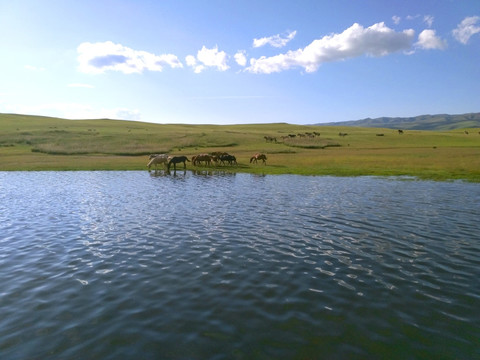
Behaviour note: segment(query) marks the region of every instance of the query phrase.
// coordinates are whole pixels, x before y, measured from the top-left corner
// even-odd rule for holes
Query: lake
[[[480,358],[480,183],[418,181],[412,178],[267,176],[221,172],[179,172],[169,175],[144,171],[78,172],[0,172],[0,358],[5,359],[396,359],[467,359]]]

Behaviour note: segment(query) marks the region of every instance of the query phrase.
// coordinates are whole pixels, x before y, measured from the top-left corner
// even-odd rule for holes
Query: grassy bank
[[[235,155],[239,163],[237,167],[221,167],[240,172],[272,174],[332,175],[341,176],[376,175],[382,176],[407,175],[427,179],[443,180],[458,179],[480,182],[480,129],[467,129],[447,131],[405,131],[403,135],[391,129],[344,127],[325,127],[282,124],[230,125],[207,125],[155,124],[136,122],[108,120],[70,120],[31,116],[0,114],[0,170],[145,170],[149,153],[166,153],[190,156],[215,151],[224,151]],[[249,159],[255,152],[265,152],[268,158],[266,166],[250,164]],[[266,141],[265,136],[274,137],[277,141]],[[348,134],[342,137],[339,133]]]

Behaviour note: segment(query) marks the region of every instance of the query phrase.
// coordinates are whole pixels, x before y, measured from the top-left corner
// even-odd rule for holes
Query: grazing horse
[[[266,162],[267,158],[265,154],[257,153],[255,155],[250,158],[250,163],[255,162],[256,164],[258,160],[262,160],[264,165],[266,165]]]
[[[160,154],[152,157],[152,155],[150,156],[150,160],[147,166],[150,171],[151,166],[154,165],[155,165],[155,170],[157,170],[157,165],[160,164],[167,164],[169,156],[166,154]]]
[[[277,140],[276,137],[268,136],[264,136],[264,138],[266,141],[267,142],[275,142],[276,144]]]
[[[170,170],[170,167],[173,163],[174,167],[174,171],[176,171],[176,164],[180,163],[184,163],[184,169],[186,169],[186,161],[190,162],[190,160],[185,156],[174,156],[169,159],[167,167],[168,167],[168,170]]]
[[[226,161],[229,165],[237,165],[236,157],[234,155],[226,154],[225,155],[221,155],[219,158],[221,164],[224,165]]]
[[[200,162],[204,162],[206,166],[207,165],[210,166],[212,161],[212,156],[207,154],[202,154],[192,157],[192,162],[195,167],[197,164],[200,165]]]

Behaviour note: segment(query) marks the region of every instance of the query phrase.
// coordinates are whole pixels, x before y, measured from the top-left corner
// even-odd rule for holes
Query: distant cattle
[[[405,133],[404,132],[402,129],[398,129],[398,133],[401,134]]]

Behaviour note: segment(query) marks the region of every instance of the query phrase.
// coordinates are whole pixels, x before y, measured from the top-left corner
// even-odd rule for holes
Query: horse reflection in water
[[[167,167],[169,172],[170,170],[170,168],[173,163],[174,169],[175,172],[176,170],[176,164],[183,163],[184,165],[184,169],[186,169],[186,164],[187,160],[189,162],[191,161],[185,156],[174,156],[170,158],[169,159]]]

